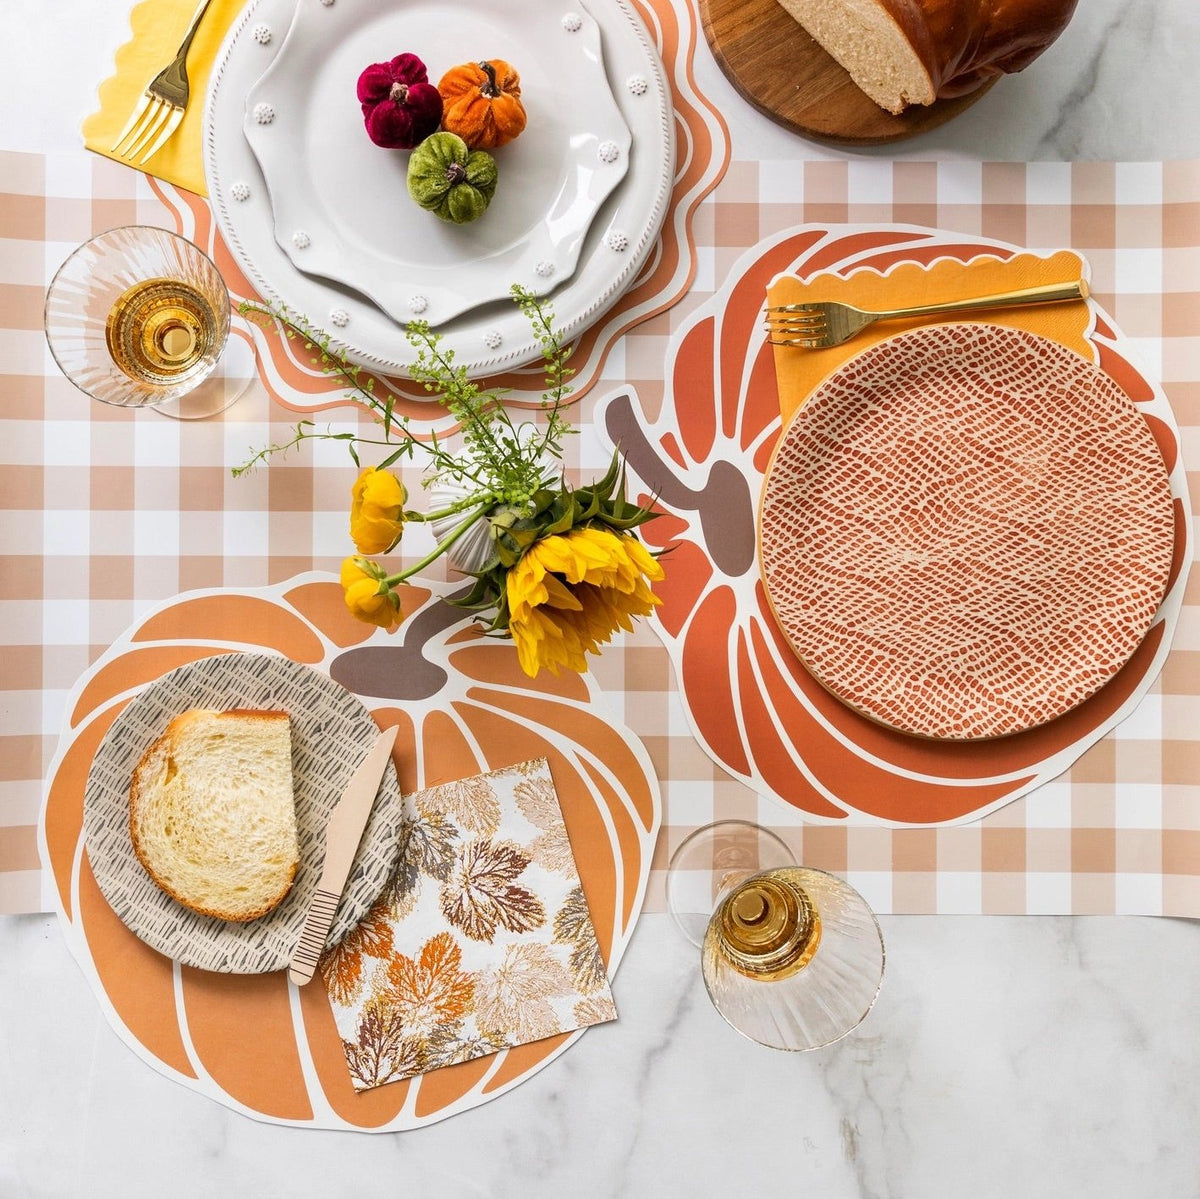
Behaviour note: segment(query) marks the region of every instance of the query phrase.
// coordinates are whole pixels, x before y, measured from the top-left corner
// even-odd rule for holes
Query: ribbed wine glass
[[[668,905],[682,932],[701,947],[701,967],[709,996],[721,1016],[735,1029],[757,1042],[775,1048],[799,1051],[830,1045],[856,1028],[873,1006],[881,985],[884,963],[883,939],[873,912],[856,890],[833,874],[795,864],[785,844],[766,830],[744,821],[725,821],[704,827],[689,836],[672,857],[668,873]],[[706,872],[710,902],[705,913],[702,899]],[[696,940],[702,916],[703,936]]]
[[[207,417],[225,409],[239,397],[255,374],[250,343],[229,339],[231,319],[229,293],[214,263],[196,245],[166,230],[149,226],[126,226],[102,233],[77,248],[58,270],[47,292],[44,317],[46,337],[52,354],[66,377],[85,393],[102,402],[119,406],[150,407],[165,415],[181,418]]]

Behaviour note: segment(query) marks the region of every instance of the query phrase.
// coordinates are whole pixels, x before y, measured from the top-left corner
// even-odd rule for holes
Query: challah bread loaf
[[[897,114],[910,104],[927,105],[938,99],[968,94],[996,75],[1021,71],[1056,39],[1072,16],[1078,0],[779,0],[782,6],[848,71],[856,84],[880,107]]]
[[[287,712],[238,710],[223,712],[195,708],[176,717],[142,757],[134,771],[130,792],[130,828],[134,852],[156,883],[177,901],[198,913],[240,923],[274,910],[290,890],[300,862],[292,779],[290,726]]]

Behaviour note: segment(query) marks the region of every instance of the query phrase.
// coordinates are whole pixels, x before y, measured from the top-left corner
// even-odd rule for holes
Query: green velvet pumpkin
[[[429,136],[411,153],[407,174],[407,183],[410,194],[417,203],[444,220],[459,224],[476,220],[486,210],[496,190],[498,175],[496,164],[491,155],[481,150],[471,151],[463,139],[450,132],[438,132]]]

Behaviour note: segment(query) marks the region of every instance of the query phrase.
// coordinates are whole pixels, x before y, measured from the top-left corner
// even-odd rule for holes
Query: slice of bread
[[[849,73],[854,81],[877,105],[896,115],[910,104],[929,105],[936,99],[935,84],[926,65],[886,4],[878,0],[778,0],[782,5]]]
[[[147,750],[134,771],[130,791],[130,830],[135,854],[156,883],[177,901],[198,913],[237,922],[251,921],[273,910],[289,892],[300,863],[292,777],[290,724],[287,712],[238,710],[223,712],[195,708],[179,715]]]

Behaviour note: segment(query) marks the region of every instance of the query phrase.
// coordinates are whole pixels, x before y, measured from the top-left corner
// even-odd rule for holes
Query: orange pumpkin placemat
[[[51,770],[39,841],[67,941],[119,1036],[158,1071],[240,1112],[271,1121],[313,1127],[383,1131],[417,1127],[487,1102],[545,1066],[583,1033],[540,1027],[549,1036],[368,1091],[355,1090],[329,998],[319,983],[296,989],[282,970],[260,975],[218,974],[183,966],[145,945],[118,919],[99,891],[83,843],[83,796],[90,762],[116,715],[148,684],[184,662],[247,650],[281,654],[325,673],[361,698],[381,727],[397,726],[396,762],[405,794],[535,759],[545,759],[562,809],[561,831],[578,866],[580,897],[590,915],[602,972],[612,977],[640,914],[661,814],[656,772],[641,742],[610,713],[592,676],[525,677],[511,645],[483,636],[440,598],[448,584],[404,590],[405,624],[392,638],[348,616],[339,584],[327,575],[309,573],[270,588],[189,593],[165,602],[125,632],[82,678],[69,701],[69,723]],[[604,1013],[593,1004],[574,1027],[596,1022]],[[542,843],[550,861],[558,862],[563,847]],[[509,992],[493,982],[494,1000],[503,1003]]]
[[[1099,306],[1088,302],[1088,355],[1133,399],[1159,448],[1171,487],[1176,538],[1165,598],[1145,639],[1110,683],[1056,721],[1011,736],[983,742],[940,742],[899,733],[842,704],[810,676],[776,626],[759,575],[754,536],[762,482],[782,427],[773,356],[761,323],[766,288],[778,277],[870,271],[885,277],[906,263],[947,260],[961,268],[982,256],[1002,262],[1020,251],[989,239],[900,226],[807,226],[784,230],[749,249],[729,271],[720,291],[693,312],[673,340],[667,360],[665,396],[655,414],[633,396],[615,396],[598,417],[612,442],[621,445],[645,499],[656,498],[663,515],[643,528],[650,545],[669,551],[667,579],[656,588],[664,600],[653,624],[671,659],[689,726],[717,767],[811,824],[888,825],[897,830],[889,841],[878,828],[861,830],[867,842],[885,849],[869,859],[880,873],[880,904],[890,903],[892,878],[912,871],[902,848],[919,836],[913,826],[974,821],[1053,780],[1135,709],[1163,667],[1183,604],[1191,537],[1187,484],[1177,427],[1164,392],[1135,368],[1131,348]],[[845,830],[805,830],[806,859],[838,871],[849,861]],[[1101,854],[1072,861],[1080,871],[1105,869]],[[820,856],[825,844],[841,849]],[[1007,867],[1024,875],[1024,863]]]

